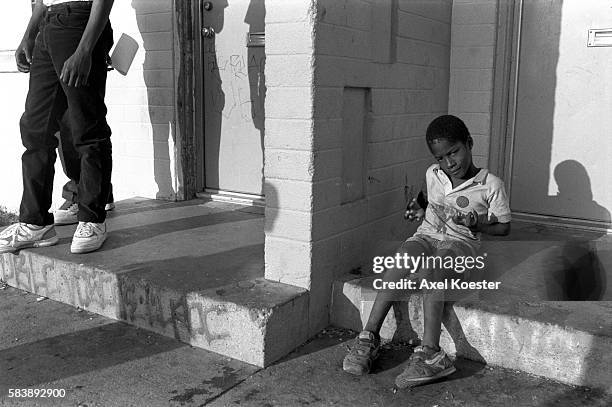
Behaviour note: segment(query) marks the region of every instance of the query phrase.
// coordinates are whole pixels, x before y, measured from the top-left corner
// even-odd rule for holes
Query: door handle
[[[202,28],[202,36],[205,38],[213,38],[215,35],[215,31],[213,27],[206,27]]]

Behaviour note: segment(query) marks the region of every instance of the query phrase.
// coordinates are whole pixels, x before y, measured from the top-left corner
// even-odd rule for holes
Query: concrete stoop
[[[456,302],[452,311],[444,315],[441,345],[448,353],[502,367],[514,369],[549,378],[568,384],[596,387],[612,393],[612,302],[540,302],[504,300],[488,301],[466,299]],[[373,285],[374,275],[356,278],[348,276],[334,284],[331,320],[333,325],[360,331],[366,322],[372,307],[375,294]],[[422,299],[418,293],[404,301],[396,302],[384,323],[381,333],[382,340],[407,341],[417,339],[423,331]]]
[[[153,282],[142,279],[118,276],[103,269],[89,267],[39,255],[34,252],[24,251],[18,256],[4,254],[1,263],[3,281],[14,287],[65,303],[111,318],[124,321],[195,346],[259,366],[264,367],[293,350],[307,339],[307,329],[302,322],[308,319],[308,296],[306,290],[284,284],[272,282],[261,278],[201,291],[180,291],[161,286]]]
[[[68,246],[75,226],[59,227],[60,244],[52,247],[21,251],[17,254],[0,254],[0,279],[8,285],[171,337],[192,345],[262,367],[266,366],[290,352],[308,339],[308,291],[297,287],[265,280],[263,276],[263,216],[247,212],[239,206],[201,201],[185,204],[173,204],[145,201],[145,207],[134,209],[135,203],[120,205],[109,221],[109,239],[100,251],[84,255],[71,255]]]

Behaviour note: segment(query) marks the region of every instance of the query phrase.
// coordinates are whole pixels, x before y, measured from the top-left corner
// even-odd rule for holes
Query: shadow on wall
[[[264,143],[265,105],[266,86],[265,79],[265,51],[263,47],[248,47],[247,54],[248,73],[250,92],[251,116],[254,126],[260,133],[261,151],[264,152]],[[251,0],[244,20],[249,26],[249,33],[265,33],[265,16],[266,12],[264,0]],[[262,167],[262,187],[265,181],[263,165]]]
[[[551,253],[551,257],[559,261],[559,266],[548,273],[547,290],[547,300],[556,301],[593,301],[602,300],[605,294],[607,283],[607,269],[612,270],[612,264],[605,265],[599,258],[599,252],[596,240],[600,237],[605,236],[603,232],[583,239],[567,241],[559,248]],[[590,179],[586,170],[582,164],[574,160],[567,160],[558,164],[554,171],[554,177],[558,187],[558,194],[549,198],[546,205],[555,213],[559,213],[567,206],[583,208],[598,219],[604,219],[609,228],[611,217],[610,212],[593,200]]]
[[[153,34],[150,28],[150,18],[155,15],[155,7],[143,0],[133,0],[131,4],[135,11],[137,24],[142,36],[145,55],[143,66],[143,77],[147,89],[149,116],[151,121],[154,161],[154,177],[158,187],[156,199],[176,200],[178,189],[176,161],[174,153],[174,147],[176,141],[171,117],[163,112],[173,109],[173,87],[172,56],[169,66],[164,54],[172,54],[172,41],[166,42],[164,38],[165,32]],[[160,13],[168,13],[164,8]],[[172,36],[171,32],[166,35]]]

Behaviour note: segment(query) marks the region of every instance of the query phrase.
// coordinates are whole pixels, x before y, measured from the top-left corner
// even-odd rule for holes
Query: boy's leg
[[[442,319],[445,302],[445,290],[431,289],[433,290],[424,290],[423,295],[424,332],[423,334],[422,345],[428,347],[433,350],[439,351],[439,342],[441,333]],[[433,269],[428,275],[429,281],[442,282],[446,280],[457,276],[454,271],[447,271],[440,269]],[[447,256],[455,257],[457,255],[453,252],[448,250],[439,250],[435,255],[444,258]]]
[[[452,362],[439,345],[444,309],[447,303],[447,291],[443,289],[430,289],[423,291],[423,303],[424,329],[422,345],[417,347],[409,360],[406,368],[396,379],[396,385],[401,388],[429,382],[449,375],[456,371]],[[423,278],[430,282],[441,282],[455,278],[463,279],[469,277],[469,272],[460,273],[450,270],[436,268],[426,272]],[[459,243],[451,249],[436,250],[435,256],[443,259],[449,256],[453,258],[460,255],[473,255],[473,251]]]
[[[407,300],[406,292],[397,290],[379,290],[376,295],[373,306],[366,324],[364,330],[374,333],[378,335],[385,319],[394,301],[403,300]],[[423,254],[429,253],[431,249],[416,241],[407,240],[400,247],[397,252],[401,255],[407,254],[408,256],[417,257]],[[403,268],[392,268],[385,272],[383,278],[383,283],[388,282],[398,282],[412,274],[409,269]]]
[[[355,344],[343,360],[343,370],[349,373],[360,375],[367,373],[371,370],[372,363],[378,356],[380,341],[379,333],[385,318],[393,302],[400,299],[407,300],[407,294],[405,291],[393,290],[379,290],[376,295],[373,306],[364,329],[359,335]],[[397,252],[401,255],[418,256],[431,250],[417,239],[404,242]],[[386,271],[383,277],[383,282],[398,282],[410,274],[410,270],[406,268],[393,268]]]

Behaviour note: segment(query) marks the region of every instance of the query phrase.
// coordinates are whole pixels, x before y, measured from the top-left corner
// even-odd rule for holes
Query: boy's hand
[[[404,215],[404,218],[412,222],[417,221],[422,221],[425,215],[425,211],[418,205],[416,198],[413,198],[409,203],[407,207],[406,211]]]
[[[452,217],[453,222],[459,225],[463,225],[473,230],[476,230],[478,226],[478,216],[477,211],[473,210],[470,212],[464,213],[457,210]]]

